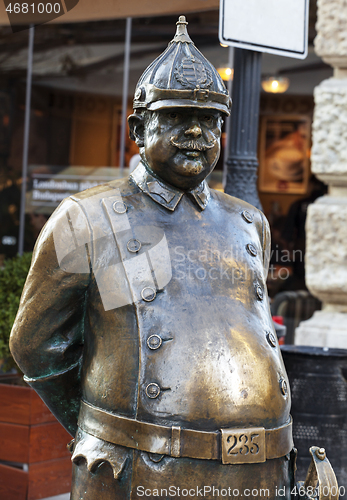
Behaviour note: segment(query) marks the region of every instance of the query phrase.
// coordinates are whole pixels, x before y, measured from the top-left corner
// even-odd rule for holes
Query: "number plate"
[[[223,464],[261,463],[266,461],[265,432],[265,428],[250,428],[248,429],[221,429],[222,439],[222,460]]]

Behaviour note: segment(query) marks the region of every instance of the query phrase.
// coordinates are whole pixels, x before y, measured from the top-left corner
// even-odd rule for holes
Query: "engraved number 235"
[[[259,446],[255,440],[260,434],[250,434],[250,444],[247,434],[241,434],[238,438],[234,435],[229,435],[226,442],[231,443],[231,439],[233,439],[233,442],[231,446],[228,450],[228,455],[239,455],[237,454],[246,455],[249,453],[254,454],[259,454]]]

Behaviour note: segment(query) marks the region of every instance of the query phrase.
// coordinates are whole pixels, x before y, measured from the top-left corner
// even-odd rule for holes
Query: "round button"
[[[286,396],[288,392],[288,388],[287,383],[284,379],[281,379],[280,382],[280,388],[283,395]]]
[[[156,296],[156,292],[154,288],[150,287],[145,287],[141,292],[141,296],[144,301],[149,302],[153,301],[154,300]]]
[[[276,345],[276,340],[274,334],[271,332],[267,332],[266,336],[267,340],[271,347],[276,347],[277,343]]]
[[[256,246],[251,243],[250,243],[246,245],[246,248],[249,254],[254,257],[257,256],[257,251]]]
[[[246,222],[251,223],[253,222],[253,215],[249,212],[246,210],[244,210],[241,215],[242,215],[242,216]]]
[[[149,398],[154,399],[158,397],[161,391],[160,392],[160,387],[155,383],[151,383],[149,384],[148,384],[145,390],[146,394]]]
[[[124,214],[127,210],[127,207],[125,203],[121,201],[115,201],[113,205],[113,209],[116,213],[120,214]]]
[[[148,347],[153,350],[155,350],[162,346],[162,339],[159,335],[155,334],[148,337],[147,342]]]
[[[136,239],[132,239],[128,241],[127,246],[128,251],[132,253],[136,253],[140,250],[142,245],[140,241]]]
[[[257,285],[256,288],[256,293],[259,300],[263,300],[264,294],[262,289],[260,285]]]

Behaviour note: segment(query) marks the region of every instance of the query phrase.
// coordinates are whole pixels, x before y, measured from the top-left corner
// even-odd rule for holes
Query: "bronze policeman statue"
[[[165,51],[145,70],[136,87],[133,113],[129,118],[130,134],[140,148],[141,162],[129,178],[114,181],[77,194],[63,201],[48,221],[37,242],[11,338],[11,350],[26,379],[75,439],[71,447],[73,466],[72,500],[104,500],[148,498],[213,498],[217,496],[290,499],[294,481],[294,461],[289,385],[271,318],[265,282],[268,268],[270,241],[268,222],[260,211],[245,202],[209,188],[205,180],[219,158],[222,120],[230,111],[230,98],[218,73],[192,43],[183,16],[178,21],[176,34]]]

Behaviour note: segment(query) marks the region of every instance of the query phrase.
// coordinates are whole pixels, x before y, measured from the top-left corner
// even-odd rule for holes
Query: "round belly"
[[[160,419],[180,422],[194,428],[213,430],[228,426],[258,426],[269,428],[280,426],[289,419],[290,397],[287,377],[278,345],[273,346],[268,342],[263,326],[256,319],[250,320],[246,314],[236,316],[243,319],[235,325],[232,321],[226,321],[222,314],[222,321],[215,317],[208,322],[204,313],[204,321],[200,323],[195,319],[195,324],[191,328],[171,330],[167,335],[159,349],[155,349],[148,353],[142,366],[140,377],[139,415],[146,419],[155,420]]]

